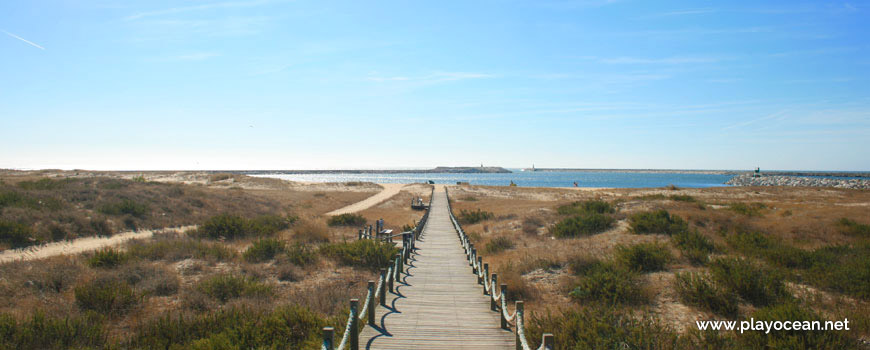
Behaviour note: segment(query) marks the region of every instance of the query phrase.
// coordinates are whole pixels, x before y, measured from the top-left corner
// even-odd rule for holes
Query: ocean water
[[[419,173],[384,174],[283,174],[279,173],[256,175],[255,176],[278,178],[293,181],[316,182],[343,182],[356,181],[382,183],[422,183],[430,180],[440,184],[455,184],[459,181],[477,185],[508,186],[512,181],[521,187],[573,187],[575,180],[579,187],[635,188],[664,187],[672,184],[679,187],[696,188],[728,186],[724,184],[732,175],[687,173],[652,173],[630,172],[523,172],[518,170],[511,173],[479,174],[441,174]]]

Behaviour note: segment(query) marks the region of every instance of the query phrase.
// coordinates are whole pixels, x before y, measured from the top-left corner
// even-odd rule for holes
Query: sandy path
[[[0,252],[0,263],[4,263],[14,261],[26,261],[46,258],[51,256],[76,254],[99,249],[104,247],[117,245],[131,239],[151,238],[155,232],[162,231],[161,230],[145,230],[125,232],[116,234],[110,237],[85,237],[69,241],[56,242],[38,246],[18,249],[12,249]],[[194,225],[190,226],[184,226],[173,229],[181,232],[185,232],[197,226]]]
[[[380,192],[363,200],[339,209],[337,209],[325,214],[330,216],[357,212],[371,207],[385,200],[386,200],[399,193],[406,184],[397,184],[387,183],[385,184],[378,184],[384,188],[381,192]]]

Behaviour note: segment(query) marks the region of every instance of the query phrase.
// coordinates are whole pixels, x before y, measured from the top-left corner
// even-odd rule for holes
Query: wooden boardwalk
[[[434,191],[429,217],[411,260],[401,283],[397,283],[396,294],[387,293],[387,308],[378,307],[376,313],[376,328],[368,324],[360,335],[360,349],[514,349],[515,336],[511,331],[501,329],[499,313],[490,311],[490,298],[484,295],[472,271],[449,216],[446,195],[442,189]]]

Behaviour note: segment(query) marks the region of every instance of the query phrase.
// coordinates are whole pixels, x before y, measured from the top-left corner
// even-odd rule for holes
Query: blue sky
[[[260,169],[381,168],[477,165],[608,168],[750,169],[870,170],[870,2],[726,1],[406,1],[384,2],[352,1],[212,0],[162,1],[102,0],[0,1],[0,168],[169,169]]]

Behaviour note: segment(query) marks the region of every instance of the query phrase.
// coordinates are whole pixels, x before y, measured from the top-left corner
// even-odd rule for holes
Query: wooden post
[[[509,327],[506,317],[505,319],[505,314],[507,311],[505,307],[500,313],[500,320],[502,329],[509,329]],[[501,301],[500,305],[507,305],[506,295],[507,291],[507,285],[505,284],[501,284],[500,286],[502,302]]]
[[[482,257],[478,256],[477,259],[477,263],[478,271],[476,271],[477,275],[480,276],[480,273],[483,267],[482,262]],[[478,277],[478,283],[480,283],[480,277]]]
[[[369,307],[367,316],[369,324],[375,326],[375,309],[377,305],[375,303],[375,291],[376,293],[375,286],[375,282],[370,280],[368,283],[368,291],[369,289],[368,298],[368,303]]]
[[[323,327],[322,332],[323,340],[323,344],[322,344],[325,350],[334,350],[334,328],[332,327]]]
[[[350,334],[349,345],[351,350],[359,350],[359,331],[358,322],[359,314],[358,316],[359,299],[351,299],[350,302],[351,315],[350,330]]]
[[[483,293],[484,295],[488,295],[486,290],[487,288],[486,284],[489,279],[489,265],[488,263],[484,263],[484,272],[481,283],[484,284]]]
[[[380,303],[382,306],[386,306],[386,269],[382,268],[380,270],[380,278],[381,290],[379,295]]]
[[[493,288],[493,289],[490,294],[491,298],[491,304],[490,306],[492,311],[497,311],[497,307],[495,298],[496,292],[494,289],[497,284],[497,275],[498,274],[494,273],[491,276],[491,282],[489,286]]]
[[[395,264],[393,264],[393,268],[390,272],[389,276],[387,276],[387,283],[389,290],[390,293],[394,293],[394,274],[393,272],[395,268]]]
[[[544,333],[542,337],[542,341],[544,349],[552,350],[555,349],[555,342],[553,334],[549,333]]]
[[[361,228],[358,233],[358,239],[362,239],[363,235],[363,231]]]
[[[475,248],[472,248],[471,255],[469,261],[469,263],[472,267],[474,263],[474,262],[477,252]]]
[[[516,322],[517,326],[515,331],[516,337],[515,344],[516,342],[516,350],[523,350],[520,338],[521,337],[519,325],[523,323],[524,303],[523,301],[516,301]]]

